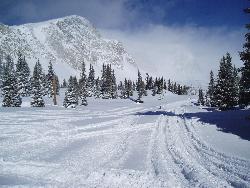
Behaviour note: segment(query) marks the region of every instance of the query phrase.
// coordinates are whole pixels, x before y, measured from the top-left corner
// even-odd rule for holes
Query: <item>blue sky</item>
[[[234,64],[238,67],[242,67],[242,61],[240,61],[238,52],[242,50],[242,46],[244,42],[244,36],[246,31],[244,25],[249,22],[249,15],[244,14],[243,9],[250,6],[250,1],[246,0],[0,0],[0,22],[10,25],[17,25],[25,23],[36,22],[62,17],[69,15],[77,15],[85,17],[95,25],[104,37],[121,41],[127,50],[133,57],[138,65],[145,70],[177,80],[181,81],[194,80],[203,80],[204,84],[208,81],[210,69],[216,72],[218,68],[220,58],[228,52],[232,55]]]
[[[232,29],[243,27],[248,20],[247,16],[243,13],[242,9],[246,7],[250,4],[247,0],[52,0],[0,0],[0,22],[10,25],[16,25],[24,23],[41,21],[74,14],[86,17],[98,27],[107,28],[120,28],[127,27],[131,28],[145,25],[146,24],[173,25],[190,25],[206,27],[219,27],[224,26]]]

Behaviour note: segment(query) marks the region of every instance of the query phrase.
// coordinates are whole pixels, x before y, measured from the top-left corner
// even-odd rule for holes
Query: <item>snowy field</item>
[[[244,117],[250,114],[250,110],[245,110],[234,112],[217,112],[195,106],[189,96],[179,96],[167,93],[162,101],[150,96],[145,98],[145,104],[137,104],[130,100],[119,99],[115,100],[89,99],[87,107],[78,107],[74,109],[66,109],[61,107],[63,94],[59,100],[59,106],[48,105],[44,108],[30,108],[28,99],[24,99],[22,108],[0,108],[0,187],[7,187],[131,187],[241,187],[250,187],[250,121]]]

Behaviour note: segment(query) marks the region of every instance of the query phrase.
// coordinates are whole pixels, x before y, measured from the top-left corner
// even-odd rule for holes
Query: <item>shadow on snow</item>
[[[138,115],[156,115],[177,116],[182,118],[184,117],[188,119],[197,118],[198,118],[198,121],[205,123],[212,124],[216,125],[219,131],[225,132],[226,133],[230,133],[238,136],[242,139],[244,139],[250,141],[250,109],[244,110],[237,110],[221,111],[217,111],[213,109],[205,109],[209,111],[205,112],[189,113],[187,113],[179,115],[172,112],[162,111],[153,111],[139,112],[135,114]]]

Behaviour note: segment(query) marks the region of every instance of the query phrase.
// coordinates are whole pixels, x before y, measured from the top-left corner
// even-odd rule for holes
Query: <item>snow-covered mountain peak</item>
[[[134,60],[125,50],[121,42],[114,40],[104,39],[95,27],[86,19],[80,16],[74,15],[61,18],[35,23],[30,23],[17,26],[9,26],[1,24],[0,27],[0,48],[3,52],[4,55],[10,54],[15,57],[20,50],[25,55],[27,60],[33,65],[38,58],[47,67],[48,62],[51,60],[55,65],[58,70],[59,77],[67,77],[71,74],[74,74],[74,71],[79,69],[81,62],[85,61],[87,65],[91,63],[96,68],[97,72],[101,69],[103,63],[111,63],[116,70],[119,77],[129,76],[133,77],[136,75],[137,67]]]

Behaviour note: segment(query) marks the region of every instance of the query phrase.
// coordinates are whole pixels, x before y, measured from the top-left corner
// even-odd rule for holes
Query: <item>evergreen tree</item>
[[[243,46],[243,50],[244,51],[240,52],[240,57],[241,59],[244,63],[242,68],[241,69],[241,78],[239,84],[239,102],[240,106],[245,106],[250,105],[250,31],[250,24],[248,24],[247,23],[246,28],[248,31],[245,37],[246,42],[245,43]],[[248,8],[244,10],[246,13],[250,13],[250,8]]]
[[[145,88],[142,80],[142,77],[140,72],[138,69],[138,76],[137,85],[138,99],[135,101],[141,103],[143,102],[141,99],[144,94],[145,90],[144,92]]]
[[[63,79],[63,84],[62,82],[61,88],[66,88],[67,87],[67,83],[66,79]]]
[[[54,72],[52,63],[50,60],[48,68],[48,74],[46,76],[46,83],[47,93],[49,97],[52,97],[54,95],[53,86],[53,81],[55,73]]]
[[[199,93],[198,104],[200,105],[204,105],[205,103],[204,99],[204,95],[202,89],[199,89]]]
[[[90,63],[89,73],[88,80],[87,79],[88,96],[90,97],[94,96],[95,90],[94,92],[95,86],[95,72],[93,67]]]
[[[218,74],[217,82],[215,90],[215,93],[216,103],[220,110],[226,110],[232,108],[234,105],[234,86],[233,69],[231,61],[231,57],[229,53],[227,53],[225,58],[224,55],[220,62],[220,66]]]
[[[30,79],[30,70],[28,65],[26,61],[24,56],[23,56],[20,51],[18,54],[18,60],[16,66],[16,77],[17,77],[19,93],[22,95],[20,96],[29,96],[30,94],[31,86],[29,81]]]
[[[168,81],[168,91],[171,91],[172,93],[172,84],[170,78]]]
[[[88,102],[87,104],[87,98],[88,94],[87,89],[87,83],[85,71],[85,64],[86,63],[82,62],[81,71],[81,73],[79,81],[79,91],[80,105],[81,105],[87,106]]]
[[[233,104],[234,106],[238,105],[239,101],[239,80],[238,71],[236,67],[234,65],[233,70],[233,92],[232,90],[233,94],[232,92],[233,98],[234,104]]]
[[[42,85],[41,70],[41,66],[39,62],[40,61],[36,62],[33,73],[32,82],[32,91],[33,95],[32,97],[31,106],[36,107],[44,107],[45,105],[45,103],[42,97],[43,96]]]
[[[113,99],[117,98],[118,94],[117,96],[117,88],[116,79],[115,75],[114,70],[111,69],[111,65],[110,64],[111,74],[111,98]]]
[[[77,83],[76,85],[77,81],[75,77],[74,79],[71,75],[68,82],[68,88],[66,92],[65,91],[65,96],[64,100],[63,105],[65,108],[70,108],[68,107],[74,108],[78,105],[78,101],[77,88]]]
[[[14,69],[14,64],[12,58],[8,55],[6,58],[6,62],[4,66],[3,73],[3,81],[2,94],[3,98],[2,105],[4,107],[20,107],[22,103],[22,100],[18,91],[18,84]]]
[[[122,81],[121,83],[120,81],[120,98],[125,99],[127,98],[127,92],[125,88],[125,84],[123,85]],[[126,82],[126,78],[124,82],[125,83]]]
[[[207,95],[208,99],[209,102],[207,104],[212,107],[215,107],[216,105],[215,90],[215,83],[213,71],[211,71],[210,74],[210,81],[208,87]]]
[[[96,86],[95,91],[95,96],[96,98],[100,98],[101,96],[101,85],[99,77],[96,79],[95,88]]]
[[[2,88],[3,80],[3,78],[4,66],[2,53],[0,50],[0,90]]]

